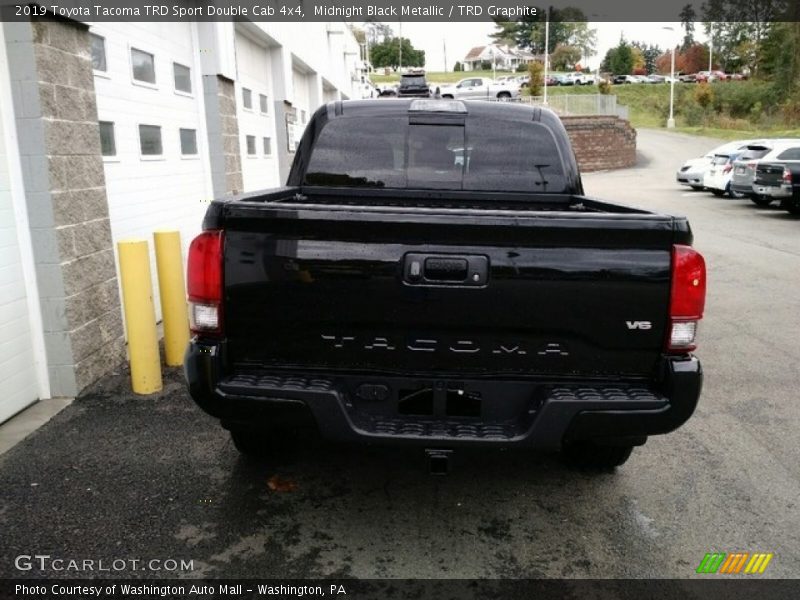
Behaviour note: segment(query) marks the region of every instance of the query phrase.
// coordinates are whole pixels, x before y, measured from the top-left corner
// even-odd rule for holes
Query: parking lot
[[[687,158],[700,155],[720,142],[663,131],[639,131],[640,162],[635,169],[585,175],[586,194],[666,212],[688,215],[709,270],[708,299],[698,352],[705,369],[705,386],[698,412],[680,431],[652,439],[615,473],[595,475],[568,470],[556,457],[500,452],[458,452],[454,472],[446,477],[428,476],[420,451],[328,447],[317,440],[261,466],[242,461],[225,433],[190,401],[177,370],[167,376],[163,393],[146,398],[130,396],[124,371],[107,378],[0,459],[0,577],[21,576],[13,561],[20,553],[79,559],[192,560],[188,571],[149,570],[114,574],[144,577],[490,577],[691,577],[706,552],[772,552],[775,556],[762,577],[796,577],[800,551],[800,451],[798,447],[800,326],[800,220],[786,212],[679,187],[674,180],[675,168]],[[50,572],[46,575],[81,576],[87,573]]]

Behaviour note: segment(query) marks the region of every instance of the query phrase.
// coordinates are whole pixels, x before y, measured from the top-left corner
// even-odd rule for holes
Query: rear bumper
[[[791,198],[792,194],[792,189],[790,185],[766,185],[754,182],[752,186],[752,191],[757,194],[776,199]]]
[[[753,190],[752,183],[748,183],[744,184],[742,183],[738,183],[732,180],[731,183],[731,190],[737,193],[748,195],[754,193]]]
[[[293,424],[311,417],[324,437],[335,441],[458,446],[476,445],[519,446],[558,450],[564,442],[586,440],[640,443],[645,436],[667,433],[681,426],[694,412],[702,387],[702,369],[696,357],[670,358],[664,360],[664,376],[657,390],[634,384],[618,384],[574,381],[559,383],[512,380],[408,378],[326,374],[317,375],[262,371],[223,376],[224,345],[205,344],[192,340],[185,355],[185,373],[191,396],[205,412],[220,419],[227,428],[265,428]],[[401,409],[401,398],[415,398],[430,398],[430,412],[412,403]]]

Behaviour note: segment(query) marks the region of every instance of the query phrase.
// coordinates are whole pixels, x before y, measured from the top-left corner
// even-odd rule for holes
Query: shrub
[[[463,69],[462,64],[458,61],[457,61],[454,66],[454,72],[461,72]]]
[[[542,90],[544,83],[544,67],[542,63],[538,61],[534,61],[528,64],[528,71],[530,76],[530,80],[528,88],[531,96],[537,96],[542,94]]]
[[[709,108],[714,100],[714,91],[708,83],[701,83],[696,86],[693,94],[695,103],[704,109]]]
[[[612,90],[612,84],[607,80],[602,80],[598,86],[598,90],[600,94],[607,95],[611,94]]]

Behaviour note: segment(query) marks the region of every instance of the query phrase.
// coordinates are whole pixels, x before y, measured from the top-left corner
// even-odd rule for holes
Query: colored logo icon
[[[763,574],[774,555],[773,553],[750,553],[746,552],[730,553],[719,553],[707,553],[697,568],[695,573],[704,574]]]

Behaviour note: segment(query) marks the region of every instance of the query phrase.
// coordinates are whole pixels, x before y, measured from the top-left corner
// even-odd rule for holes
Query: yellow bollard
[[[189,341],[189,327],[181,248],[180,232],[172,230],[159,230],[154,233],[154,239],[163,324],[166,365],[179,366],[183,364],[184,355]]]
[[[162,390],[161,369],[151,279],[149,254],[147,241],[133,239],[118,242],[119,261],[124,310],[127,334],[133,392],[139,394],[150,394]]]

